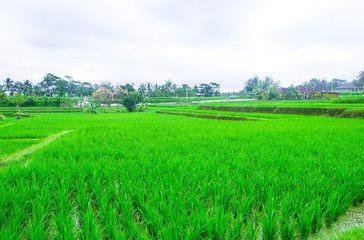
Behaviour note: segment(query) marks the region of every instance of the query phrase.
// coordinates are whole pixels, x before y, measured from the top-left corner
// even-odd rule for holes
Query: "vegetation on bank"
[[[351,229],[339,234],[339,236],[335,238],[332,238],[332,240],[360,240],[364,239],[364,228],[362,227],[356,227],[352,229]]]
[[[269,113],[288,114],[311,115],[325,116],[338,117],[354,117],[359,118],[364,117],[364,108],[360,109],[356,109],[334,108],[321,108],[315,107],[317,108],[301,107],[276,107],[258,106],[254,107],[248,106],[250,107],[232,106],[200,106],[200,109],[205,110],[215,110],[219,111],[238,112],[254,112]]]

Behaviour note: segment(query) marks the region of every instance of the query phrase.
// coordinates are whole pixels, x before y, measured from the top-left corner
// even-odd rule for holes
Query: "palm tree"
[[[41,83],[42,89],[43,87],[45,91],[47,96],[51,96],[53,93],[55,86],[56,82],[61,78],[53,74],[49,73],[47,75],[43,77],[43,81]]]
[[[25,94],[29,96],[31,94],[32,90],[33,87],[31,82],[29,80],[25,80],[23,84],[24,88],[24,90]]]
[[[13,96],[14,92],[13,91],[14,84],[13,86],[14,82],[14,81],[9,78],[8,78],[4,81],[5,85],[4,86],[7,91],[10,91],[10,96]]]
[[[19,82],[20,81],[16,81],[13,85],[14,92],[18,93],[23,94],[24,90],[24,88],[23,83]]]

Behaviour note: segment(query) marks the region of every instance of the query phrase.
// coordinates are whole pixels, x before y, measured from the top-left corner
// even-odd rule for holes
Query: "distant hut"
[[[205,93],[196,93],[196,97],[204,97],[205,95]]]
[[[338,97],[339,93],[334,91],[328,90],[326,84],[322,83],[318,83],[315,87],[314,89],[309,92],[311,98],[319,94],[322,96],[325,96],[323,95],[327,94],[328,98]]]
[[[359,92],[359,88],[351,83],[345,83],[341,85],[336,88],[335,91],[340,92]]]

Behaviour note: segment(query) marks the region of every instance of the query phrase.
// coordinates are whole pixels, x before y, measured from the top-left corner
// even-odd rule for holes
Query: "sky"
[[[353,81],[364,68],[364,0],[219,0],[105,0],[101,1],[87,0],[14,0],[1,2],[0,13],[0,85],[8,76],[16,81],[23,81],[27,79],[34,83],[39,83],[48,72],[60,76],[71,75],[75,80],[98,83],[107,81],[116,84],[133,83],[137,86],[147,82],[162,84],[168,79],[179,85],[186,83],[190,85],[213,82],[219,83],[223,91],[241,90],[248,79],[256,75],[262,78],[269,75],[283,87],[300,84],[313,78],[331,80],[335,78]]]

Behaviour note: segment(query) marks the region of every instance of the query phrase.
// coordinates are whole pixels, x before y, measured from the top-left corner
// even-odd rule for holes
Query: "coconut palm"
[[[23,84],[24,92],[25,94],[29,96],[31,94],[32,90],[33,87],[31,82],[29,80],[25,80]]]
[[[10,96],[13,96],[14,92],[13,87],[14,87],[13,83],[14,85],[14,81],[12,79],[8,78],[3,82],[5,83],[4,88],[5,86],[5,90],[10,92]]]

